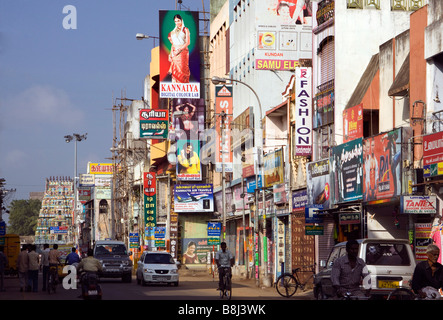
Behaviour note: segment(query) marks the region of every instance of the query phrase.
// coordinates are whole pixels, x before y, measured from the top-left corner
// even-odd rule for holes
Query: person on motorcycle
[[[339,258],[334,261],[331,273],[331,278],[332,284],[339,298],[345,297],[348,293],[352,296],[359,297],[369,296],[370,290],[370,277],[368,269],[364,260],[358,257],[359,243],[354,240],[349,240],[346,244],[346,248],[347,254]],[[361,281],[367,292],[363,292],[360,288]]]
[[[427,260],[421,262],[417,264],[415,269],[413,275],[411,286],[414,293],[419,295],[422,298],[428,298],[427,292],[431,293],[430,294],[434,293],[435,297],[433,298],[440,298],[440,293],[439,295],[438,290],[443,288],[443,265],[437,262],[440,252],[439,246],[432,244],[428,245],[426,250]]]
[[[223,288],[223,277],[225,273],[223,267],[226,267],[231,268],[234,264],[234,256],[227,248],[226,242],[222,242],[220,246],[222,248],[216,254],[215,260],[216,264],[219,269],[219,286],[217,290],[222,290]],[[232,273],[230,273],[231,278],[232,277]]]
[[[78,271],[91,272],[97,273],[98,272],[103,272],[103,268],[102,265],[99,260],[93,257],[93,249],[88,249],[87,257],[81,260],[82,261],[78,264],[77,269]]]

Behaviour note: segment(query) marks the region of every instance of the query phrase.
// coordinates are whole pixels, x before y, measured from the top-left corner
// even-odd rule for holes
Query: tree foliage
[[[9,216],[9,223],[8,227],[7,232],[17,234],[21,236],[26,236],[35,235],[38,217],[41,206],[41,201],[33,199],[34,200],[13,200],[9,207],[10,211]]]

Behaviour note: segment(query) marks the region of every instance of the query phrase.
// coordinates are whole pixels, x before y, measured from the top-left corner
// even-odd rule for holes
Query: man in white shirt
[[[223,277],[225,273],[224,268],[225,267],[229,268],[230,277],[232,277],[232,273],[230,271],[231,268],[234,264],[234,256],[228,249],[227,251],[227,246],[225,242],[221,242],[221,250],[218,251],[215,258],[216,264],[219,269],[219,286],[218,290],[221,290],[223,286]]]
[[[44,244],[44,248],[42,252],[41,257],[42,270],[43,280],[42,291],[46,291],[46,287],[48,279],[49,269],[49,253],[50,251],[49,244]]]

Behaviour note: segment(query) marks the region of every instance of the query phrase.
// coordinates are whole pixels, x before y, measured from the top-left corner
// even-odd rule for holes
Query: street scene
[[[132,283],[122,283],[120,279],[102,279],[100,283],[103,291],[103,300],[171,300],[196,301],[200,300],[219,301],[229,301],[227,300],[221,300],[217,288],[218,280],[206,273],[181,272],[180,277],[180,285],[176,287],[165,284],[152,284],[145,286],[137,285],[134,277]],[[64,289],[61,282],[53,295],[41,290],[37,292],[20,292],[20,287],[18,277],[7,277],[5,280],[5,291],[0,293],[0,300],[40,300],[44,301],[59,300],[82,300],[81,296],[80,283],[77,289]],[[240,279],[234,279],[233,284],[233,291],[232,302],[244,300],[272,300],[277,301],[285,299],[280,296],[274,288],[257,287],[254,280]],[[314,300],[312,289],[299,293],[290,300]],[[41,289],[42,281],[42,277],[40,273],[39,282],[39,286]]]
[[[169,315],[211,317],[226,315],[187,302],[229,303],[234,306],[229,316],[286,316],[285,307],[360,300],[368,304],[390,300],[443,300],[442,238],[443,234],[443,90],[443,7],[440,0],[166,0],[162,1],[120,0],[24,1],[0,1],[0,301],[151,301],[151,307],[161,300]]]

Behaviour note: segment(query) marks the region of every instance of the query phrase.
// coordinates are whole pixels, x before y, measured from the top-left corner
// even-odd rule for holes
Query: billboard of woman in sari
[[[198,12],[182,11],[160,11],[160,98],[186,98],[197,99],[200,95],[200,61],[199,38],[199,27]]]

